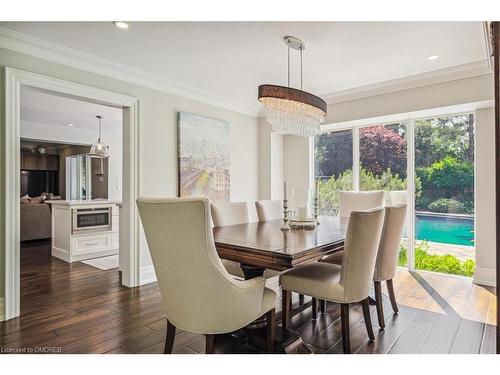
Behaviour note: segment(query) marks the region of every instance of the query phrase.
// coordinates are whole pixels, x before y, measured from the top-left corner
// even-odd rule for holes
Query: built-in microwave
[[[103,208],[76,208],[72,210],[72,232],[76,233],[84,231],[90,231],[111,230],[112,212],[112,207],[107,207]]]

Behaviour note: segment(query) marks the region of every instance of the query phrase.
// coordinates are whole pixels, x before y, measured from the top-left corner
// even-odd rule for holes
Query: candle
[[[287,200],[287,189],[286,182],[284,182],[284,198],[282,199]]]
[[[307,215],[307,208],[306,206],[302,206],[298,208],[298,216],[299,220],[306,220],[308,218]]]
[[[318,177],[316,181],[315,197],[317,199],[318,199],[319,193],[319,184],[320,180]]]

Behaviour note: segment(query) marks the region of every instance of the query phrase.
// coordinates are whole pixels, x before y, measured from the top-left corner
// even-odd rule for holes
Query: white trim
[[[343,90],[321,95],[321,96],[328,104],[332,104],[360,99],[373,96],[380,95],[426,86],[457,80],[478,76],[486,74],[492,74],[489,68],[487,59],[478,61],[450,67],[395,79]]]
[[[5,307],[4,304],[4,298],[0,298],[0,322],[5,320],[4,307]]]
[[[495,287],[496,285],[496,272],[494,268],[488,268],[476,267],[475,273],[473,278],[473,282],[474,284],[490,286]]]
[[[352,172],[352,187],[353,191],[359,191],[360,189],[360,143],[360,138],[359,127],[353,127],[352,130],[353,147],[352,148],[353,156],[352,161],[353,159]]]
[[[235,100],[230,97],[225,97],[168,79],[164,77],[93,55],[70,48],[2,27],[0,27],[0,47],[54,62],[119,80],[128,82],[192,100],[256,117],[260,109],[260,105],[256,100],[254,105],[249,105]]]
[[[488,64],[488,68],[492,71],[494,70],[494,53],[493,40],[491,26],[491,21],[483,21],[483,33],[485,45],[487,60]]]
[[[129,126],[124,126],[124,137],[130,141],[128,155],[124,151],[123,165],[124,171],[129,171],[129,184],[124,183],[123,207],[127,216],[131,220],[123,220],[123,232],[128,234],[127,241],[120,241],[120,254],[125,256],[129,265],[128,269],[124,270],[122,276],[123,284],[127,286],[139,286],[139,218],[135,202],[140,192],[139,157],[140,153],[139,146],[139,102],[136,98],[92,87],[61,80],[50,77],[6,67],[5,72],[5,164],[5,292],[5,318],[10,319],[20,315],[20,310],[20,208],[20,180],[19,176],[20,162],[20,91],[22,85],[38,88],[69,96],[83,98],[101,103],[124,108],[124,122]]]
[[[145,266],[140,268],[140,285],[142,285],[152,283],[157,281],[156,273],[155,272],[153,264],[148,266]]]
[[[415,141],[415,119],[410,119],[406,121],[406,126],[407,164],[407,216],[406,220],[407,238],[407,260],[408,262],[407,267],[409,271],[415,271]]]

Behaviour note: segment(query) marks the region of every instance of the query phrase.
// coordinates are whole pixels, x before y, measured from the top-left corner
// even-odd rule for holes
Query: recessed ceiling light
[[[439,58],[439,56],[437,55],[430,55],[432,56],[428,56],[427,59],[429,61],[435,60]]]
[[[113,24],[119,28],[122,29],[128,29],[128,27],[129,27],[127,23],[122,21],[114,21]]]
[[[72,123],[67,124],[68,127],[74,127],[74,124]]]

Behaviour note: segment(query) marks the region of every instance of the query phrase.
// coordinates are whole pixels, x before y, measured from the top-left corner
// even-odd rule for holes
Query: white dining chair
[[[230,276],[217,255],[210,223],[210,208],[208,200],[201,198],[139,198],[137,204],[158,282],[167,319],[166,339],[164,353],[172,353],[176,328],[206,335],[206,353],[214,353],[215,335],[233,332],[242,328],[264,315],[267,321],[267,349],[272,353],[274,337],[275,303],[276,293],[265,287],[266,279],[260,276],[246,281],[237,280]]]
[[[339,199],[339,217],[349,217],[351,212],[355,211],[371,209],[377,207],[384,207],[384,199],[385,191],[362,191],[358,192],[352,191],[341,191],[338,193]]]
[[[255,205],[259,221],[266,221],[270,220],[283,219],[283,202],[280,200],[262,200],[257,202],[256,200]]]
[[[283,328],[288,328],[289,314],[289,302],[291,292],[296,292],[313,297],[313,307],[318,299],[341,304],[341,316],[342,338],[344,353],[350,353],[349,318],[349,303],[361,303],[367,332],[370,340],[375,340],[371,322],[368,299],[376,261],[379,240],[381,235],[384,217],[384,208],[377,208],[371,210],[351,212],[347,228],[344,249],[344,253],[341,266],[323,262],[315,262],[286,271],[280,277],[282,289]]]
[[[231,225],[244,224],[249,222],[248,205],[246,202],[214,202],[210,203],[212,220],[214,227]],[[244,278],[244,275],[239,263],[237,262],[225,259],[221,259],[224,266],[229,273],[240,278]]]
[[[387,287],[390,301],[394,312],[398,314],[398,309],[393,284],[393,279],[395,275],[404,227],[406,215],[406,205],[398,205],[385,208],[385,217],[382,232],[378,246],[377,258],[373,277],[376,303],[378,320],[380,328],[385,328],[385,323],[383,309],[383,303],[381,282],[385,280]],[[322,259],[323,262],[339,265],[343,262],[344,251],[340,251]],[[324,311],[323,304],[321,309]]]

